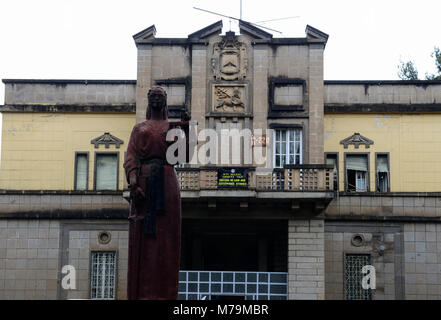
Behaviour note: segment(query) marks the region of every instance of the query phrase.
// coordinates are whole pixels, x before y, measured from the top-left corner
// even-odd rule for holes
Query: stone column
[[[265,129],[267,129],[268,101],[268,63],[269,59],[268,52],[268,45],[255,45],[253,49],[253,73],[252,102],[253,104],[251,109],[253,114],[253,129],[262,129],[262,133],[265,134]],[[253,163],[255,160],[253,157]]]
[[[324,140],[323,136],[324,128],[324,95],[323,62],[324,44],[309,44],[309,89],[308,87],[309,94],[309,164],[320,164],[324,163]]]
[[[191,116],[193,120],[198,122],[198,129],[200,130],[205,128],[206,101],[207,87],[207,47],[204,45],[193,45],[191,54],[192,58],[191,72],[192,76],[191,97]]]
[[[324,283],[325,283],[324,274],[325,265],[324,258],[324,220],[298,220],[290,219],[288,225],[288,299],[292,300],[299,299],[323,300],[325,296],[325,292]]]
[[[137,75],[136,98],[136,124],[145,120],[145,119],[148,102],[147,95],[150,88],[152,84],[152,45],[146,45],[138,44],[137,70]]]

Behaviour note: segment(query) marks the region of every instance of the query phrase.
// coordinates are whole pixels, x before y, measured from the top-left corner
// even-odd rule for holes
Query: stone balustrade
[[[287,165],[283,168],[278,168],[268,171],[252,168],[248,168],[248,185],[247,189],[259,191],[326,191],[333,190],[333,170],[332,166],[326,165],[306,164],[308,165]],[[182,191],[203,190],[216,190],[222,188],[218,188],[218,168],[214,167],[201,167],[199,168],[176,168],[177,175],[180,185]]]

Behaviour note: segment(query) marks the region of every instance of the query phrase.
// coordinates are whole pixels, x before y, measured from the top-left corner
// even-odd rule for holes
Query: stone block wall
[[[9,83],[6,79],[5,88],[5,104],[54,104],[73,105],[78,104],[83,105],[106,104],[110,105],[115,104],[135,104],[135,81],[131,80],[29,80],[12,80]]]
[[[325,104],[342,104],[340,105],[363,104],[437,104],[441,103],[441,84],[426,85],[428,84],[423,82],[419,86],[417,81],[403,84],[398,81],[365,81],[358,84],[354,82],[350,84],[337,81],[329,81],[325,82],[324,93]]]
[[[348,194],[338,196],[330,203],[326,210],[326,215],[330,217],[358,216],[362,219],[365,217],[377,217],[386,218],[393,217],[396,219],[410,219],[417,217],[437,218],[441,216],[441,198],[439,193],[416,193],[408,194],[401,193],[394,194],[368,193]]]
[[[377,288],[373,292],[372,299],[377,300],[383,300],[387,299],[396,300],[412,300],[416,299],[429,300],[441,300],[441,244],[441,224],[433,222],[399,222],[395,223],[353,222],[345,222],[327,221],[325,228],[325,277],[326,299],[345,299],[344,282],[344,253],[364,253],[371,254],[373,265],[376,271]],[[365,243],[358,247],[351,243],[352,236],[357,234],[364,237]],[[380,244],[385,247],[384,255],[379,253]]]
[[[323,93],[324,89],[323,80],[323,61],[324,45],[310,45],[309,58],[309,86],[308,90],[309,108],[309,131],[308,135],[309,139],[309,163],[314,164],[319,164],[323,163],[324,147],[323,133],[324,125],[324,102]]]
[[[78,227],[78,230],[73,230],[69,231],[69,241],[68,264],[73,266],[76,270],[77,282],[77,289],[67,291],[67,299],[91,299],[91,293],[90,287],[91,281],[91,251],[116,251],[116,300],[126,299],[127,295],[127,278],[128,256],[128,231],[109,231],[111,238],[109,244],[99,244],[98,237],[100,230],[91,230],[79,231],[83,228]],[[101,226],[96,229],[102,229]]]
[[[288,227],[288,299],[293,300],[301,299],[320,300],[325,299],[325,281],[324,234],[324,220],[289,220]]]
[[[404,295],[404,285],[402,235],[401,226],[397,225],[392,225],[369,223],[327,222],[325,228],[325,277],[326,299],[337,300],[345,300],[345,268],[344,263],[346,254],[369,254],[371,257],[371,265],[374,266],[376,273],[376,289],[372,291],[372,300],[386,300],[403,299]],[[364,241],[359,245],[354,244],[351,240],[355,236],[360,236]],[[383,254],[379,250],[381,244],[385,249]]]
[[[127,222],[98,223],[90,220],[58,220],[36,219],[0,219],[0,300],[44,300],[67,299],[90,299],[90,279],[91,251],[116,251],[117,260],[116,273],[116,299],[126,299],[128,254],[128,227]],[[61,273],[62,267],[69,264],[75,268],[76,290],[64,290],[61,286],[62,279],[66,274]],[[107,231],[112,235],[109,244],[99,244],[98,239],[99,231]]]
[[[117,260],[115,281],[116,289],[115,299],[126,299],[127,281],[128,249],[128,224],[126,220],[122,221],[112,220],[105,222],[99,222],[92,220],[65,220],[60,223],[60,269],[66,265],[70,265],[74,267],[76,271],[76,290],[66,290],[61,287],[61,280],[58,289],[58,294],[57,299],[91,299],[90,289],[91,279],[91,251],[115,251]],[[110,234],[110,242],[103,244],[98,241],[98,234],[104,231]],[[60,279],[65,276],[61,274]]]
[[[441,224],[437,223],[406,223],[404,226],[404,247],[405,255],[404,259],[405,269],[405,286],[406,290],[405,299],[422,299],[424,300],[441,299]]]
[[[302,38],[288,39],[284,42],[267,40],[256,42],[254,36],[244,32],[236,38],[246,46],[245,60],[240,62],[241,76],[232,80],[216,78],[216,63],[215,44],[222,40],[219,34],[211,34],[190,45],[183,39],[154,39],[136,44],[138,49],[136,99],[136,122],[145,120],[148,89],[157,82],[178,81],[191,78],[187,93],[190,94],[189,107],[192,119],[198,123],[198,131],[207,128],[215,128],[217,124],[233,121],[245,128],[264,130],[271,124],[286,127],[298,126],[302,128],[302,163],[322,164],[323,160],[324,86],[323,81],[323,61],[324,43],[311,43]],[[303,108],[299,111],[291,108],[269,111],[269,102],[275,98],[269,96],[270,78],[285,81],[303,82],[298,103]],[[246,112],[213,112],[213,84],[226,86],[234,84],[249,91],[244,98]]]
[[[60,230],[58,221],[42,220],[26,220],[2,219],[0,222],[0,299],[16,300],[29,299],[48,300],[57,299],[57,294],[58,263],[59,251],[59,236]]]

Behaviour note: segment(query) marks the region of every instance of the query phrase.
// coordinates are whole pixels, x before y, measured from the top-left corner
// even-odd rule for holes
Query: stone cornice
[[[3,84],[52,84],[56,85],[73,84],[84,84],[82,85],[95,84],[116,85],[129,84],[136,85],[136,80],[117,80],[89,79],[91,80],[85,79],[2,79]]]
[[[136,113],[136,105],[133,103],[129,103],[127,104],[65,104],[14,104],[0,105],[0,112],[60,112],[64,113],[69,112],[78,112],[101,113]]]

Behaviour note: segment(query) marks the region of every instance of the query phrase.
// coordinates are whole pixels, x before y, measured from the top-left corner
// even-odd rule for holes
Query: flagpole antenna
[[[198,10],[202,11],[216,15],[239,21],[239,20],[244,21],[241,19],[233,17],[218,13],[203,9],[195,7],[192,8]],[[261,28],[276,32],[280,34],[282,34],[282,32],[276,30],[263,26],[251,22],[247,22],[259,28]]]

